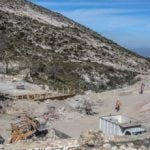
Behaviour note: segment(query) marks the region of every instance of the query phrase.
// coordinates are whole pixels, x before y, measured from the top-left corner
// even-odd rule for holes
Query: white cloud
[[[131,15],[121,15],[119,14],[128,13],[135,13],[139,12],[137,10],[123,9],[77,9],[79,10],[69,11],[63,11],[63,14],[71,18],[76,20],[77,21],[87,24],[103,24],[100,22],[105,22],[103,23],[107,25],[103,27],[105,28],[106,27],[114,27],[112,28],[125,27],[135,25],[143,23],[144,24],[149,24],[149,21],[147,19],[143,18],[137,18]]]

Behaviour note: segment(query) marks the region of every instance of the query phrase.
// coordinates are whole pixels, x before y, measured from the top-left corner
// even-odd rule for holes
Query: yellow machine
[[[19,123],[11,124],[12,130],[11,134],[11,138],[9,142],[10,143],[14,143],[18,141],[27,139],[33,136],[36,131],[37,131],[38,125],[38,121],[37,121],[26,115],[25,115],[24,119],[20,122]]]

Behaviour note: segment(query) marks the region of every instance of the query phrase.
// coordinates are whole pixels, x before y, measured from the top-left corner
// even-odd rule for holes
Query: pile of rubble
[[[14,122],[10,124],[11,126],[11,136],[8,141],[9,144],[15,143],[22,140],[32,139],[34,141],[46,139],[53,140],[51,141],[62,139],[66,139],[71,138],[71,137],[64,133],[56,129],[50,127],[48,121],[52,119],[56,119],[57,117],[55,113],[50,111],[48,115],[45,115],[45,120],[44,118],[43,122],[40,120],[35,119],[37,118],[33,118],[25,114],[24,114],[17,116],[17,122]],[[2,144],[4,143],[3,139],[0,135],[0,144]]]
[[[104,135],[104,134],[99,131],[91,131],[93,130],[82,133],[79,139],[80,150],[149,150],[150,148],[150,139],[146,139],[136,140],[130,139],[129,137],[125,137],[129,140],[128,141],[124,140],[125,141],[119,141],[115,140],[111,141],[111,139],[108,139],[108,137]],[[112,138],[115,139],[115,137]]]
[[[88,92],[84,95],[77,95],[74,97],[67,100],[68,104],[69,105],[80,113],[86,115],[84,114],[90,115],[94,115],[99,113],[99,109],[103,104],[103,102],[99,99],[94,99],[90,98],[90,92]]]
[[[83,132],[80,136],[79,140],[80,146],[85,148],[90,147],[101,147],[104,143],[104,138],[103,134],[99,131],[95,131],[89,130],[90,131]]]
[[[22,117],[21,121],[16,123],[11,123],[11,137],[9,141],[9,143],[15,143],[21,140],[23,140],[33,137],[34,135],[38,137],[39,136],[45,136],[47,133],[47,128],[46,130],[42,124],[42,128],[41,125],[37,120],[36,120],[26,115],[23,117]]]
[[[130,139],[127,141],[112,141],[106,137],[103,133],[99,131],[91,130],[84,132],[80,135],[79,139],[73,139],[69,137],[63,133],[55,129],[52,129],[48,131],[50,131],[50,135],[47,139],[43,140],[42,139],[38,140],[38,141],[33,138],[32,140],[28,141],[24,141],[18,142],[12,145],[8,144],[7,143],[6,148],[4,144],[5,149],[8,150],[9,150],[11,146],[11,149],[20,150],[22,150],[20,148],[23,144],[25,148],[25,149],[38,150],[42,149],[49,150],[57,150],[55,149],[64,150],[149,150],[150,148],[150,139],[148,139],[138,140],[134,141]]]

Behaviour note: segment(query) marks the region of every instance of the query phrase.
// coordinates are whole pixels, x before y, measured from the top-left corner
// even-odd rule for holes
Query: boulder
[[[103,135],[100,131],[96,131],[90,130],[91,131],[87,131],[81,134],[79,140],[80,145],[84,146],[93,147],[103,145],[104,139],[103,140]]]

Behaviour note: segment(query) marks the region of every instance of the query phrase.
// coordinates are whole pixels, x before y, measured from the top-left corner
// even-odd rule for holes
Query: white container
[[[105,134],[108,135],[115,135],[119,136],[128,135],[135,135],[140,134],[144,132],[145,132],[144,128],[142,128],[140,123],[135,120],[131,118],[125,117],[127,116],[118,115],[116,116],[108,116],[100,117],[99,129]]]

